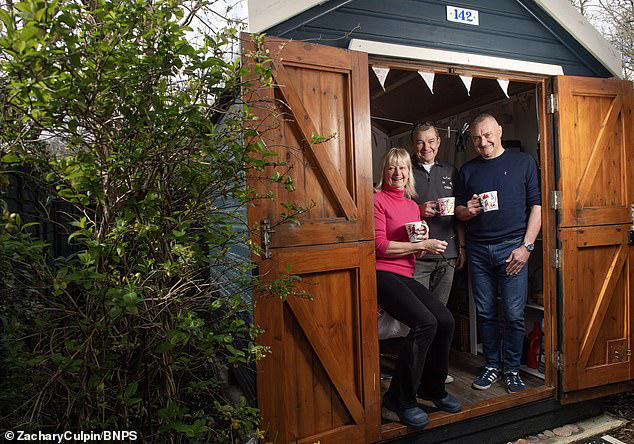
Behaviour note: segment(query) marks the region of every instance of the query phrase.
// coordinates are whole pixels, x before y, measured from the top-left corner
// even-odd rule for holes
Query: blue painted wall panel
[[[609,72],[551,18],[530,0],[466,0],[454,2],[426,0],[331,0],[294,17],[268,30],[267,34],[288,38],[315,41],[328,45],[346,48],[351,38],[356,38],[415,46],[480,54],[544,63],[561,65],[567,75],[610,77]],[[477,10],[479,14],[479,26],[451,22],[446,19],[446,5],[463,7]]]

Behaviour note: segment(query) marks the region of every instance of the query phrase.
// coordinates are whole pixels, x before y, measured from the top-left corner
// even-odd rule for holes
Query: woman
[[[413,279],[416,258],[427,253],[441,254],[447,248],[447,242],[429,238],[419,242],[410,243],[405,228],[406,223],[420,220],[419,208],[411,198],[416,195],[409,152],[401,148],[391,148],[382,160],[382,177],[375,190],[374,201],[375,236],[378,302],[382,309],[410,328],[410,332],[405,339],[400,351],[395,372],[388,390],[384,396],[383,406],[395,412],[403,423],[411,427],[422,428],[428,423],[428,416],[417,404],[416,395],[432,401],[439,409],[454,413],[461,410],[461,404],[445,391],[444,381],[447,375],[449,350],[454,328],[454,320],[448,309],[430,294],[427,288]]]

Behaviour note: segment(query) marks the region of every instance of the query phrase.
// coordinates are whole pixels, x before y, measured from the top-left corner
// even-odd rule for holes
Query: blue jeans
[[[528,277],[528,265],[526,264],[518,274],[511,276],[506,273],[506,260],[514,249],[522,245],[523,237],[496,243],[484,243],[471,241],[467,243],[468,263],[473,295],[476,307],[486,366],[508,371],[515,371],[519,368],[525,332],[524,311],[527,299]],[[498,291],[502,305],[503,323],[498,322],[497,299]]]

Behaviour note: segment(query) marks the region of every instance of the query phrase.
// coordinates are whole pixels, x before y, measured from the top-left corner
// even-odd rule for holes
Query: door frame
[[[428,429],[442,426],[536,401],[555,397],[558,392],[559,383],[556,362],[556,349],[559,349],[558,337],[557,300],[557,271],[552,260],[552,254],[557,246],[557,228],[556,211],[552,209],[552,196],[556,186],[555,175],[556,154],[554,142],[550,139],[552,133],[554,114],[547,113],[547,98],[551,79],[550,75],[513,72],[474,66],[466,67],[437,62],[427,62],[368,54],[369,67],[373,65],[393,69],[432,72],[436,73],[508,80],[534,84],[536,88],[536,97],[540,143],[541,185],[542,201],[542,232],[544,299],[544,349],[550,351],[545,356],[545,379],[543,388],[528,390],[524,396],[508,395],[478,403],[458,414],[449,414],[437,412],[431,414]],[[395,438],[407,433],[407,427],[397,423],[390,423],[382,426],[380,435],[383,440]]]

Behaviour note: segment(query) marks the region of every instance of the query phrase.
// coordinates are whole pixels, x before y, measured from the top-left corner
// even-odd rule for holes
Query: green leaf
[[[14,5],[14,6],[16,9],[22,12],[31,12],[31,5],[27,2],[19,2]]]
[[[20,38],[26,42],[42,34],[43,32],[41,29],[34,25],[29,25],[22,29],[22,30],[20,34]]]
[[[8,29],[13,29],[13,21],[11,17],[5,9],[0,8],[0,18],[7,28]]]
[[[77,128],[79,124],[77,120],[75,119],[71,119],[68,123],[69,130],[72,132],[76,132]]]
[[[19,52],[23,52],[26,47],[26,42],[23,40],[19,40],[14,43],[14,45],[15,49]]]
[[[18,163],[20,162],[20,158],[14,153],[10,152],[6,154],[0,159],[1,162],[6,163]]]
[[[138,384],[136,383],[130,383],[126,388],[124,395],[125,398],[128,399],[135,395],[137,391],[138,387]]]
[[[168,352],[173,349],[174,345],[169,342],[163,342],[156,347],[156,352],[160,353],[164,353]]]

